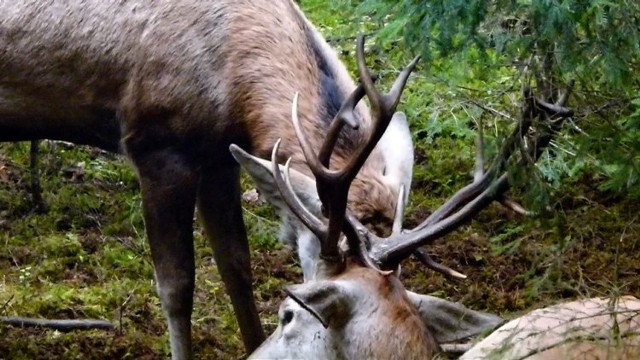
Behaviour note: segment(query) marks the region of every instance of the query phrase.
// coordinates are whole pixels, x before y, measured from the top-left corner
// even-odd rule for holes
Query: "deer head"
[[[358,38],[358,65],[361,83],[334,121],[321,148],[317,152],[309,143],[302,131],[297,114],[298,96],[294,96],[292,118],[298,139],[315,178],[322,209],[322,217],[317,217],[309,211],[296,195],[290,174],[290,161],[283,167],[277,163],[280,141],[276,143],[272,152],[271,171],[284,202],[300,220],[320,241],[320,260],[313,280],[285,289],[289,296],[281,306],[279,313],[280,321],[277,329],[251,358],[276,358],[305,357],[354,359],[359,358],[431,358],[438,349],[437,344],[471,336],[502,321],[495,316],[470,310],[450,302],[405,291],[394,271],[402,260],[426,245],[450,232],[502,195],[509,186],[505,163],[518,147],[519,141],[525,138],[523,161],[536,160],[564,119],[572,113],[564,107],[568,92],[554,105],[534,98],[529,91],[525,91],[526,105],[523,110],[521,121],[495,161],[486,171],[480,165],[474,182],[460,191],[415,229],[406,232],[401,229],[401,211],[397,211],[393,234],[383,239],[366,228],[346,207],[350,183],[390,123],[405,82],[417,59],[402,72],[389,93],[382,95],[376,90],[362,55],[363,37]],[[367,142],[355,152],[351,162],[341,169],[331,169],[331,154],[337,135],[344,125],[357,126],[349,111],[366,94],[372,106],[374,128]],[[536,133],[529,133],[534,116],[539,116],[548,126],[538,128]],[[438,271],[454,274],[451,270],[433,262],[423,253],[425,261]],[[403,204],[404,194],[400,192],[398,204]],[[341,245],[343,234],[346,242]]]

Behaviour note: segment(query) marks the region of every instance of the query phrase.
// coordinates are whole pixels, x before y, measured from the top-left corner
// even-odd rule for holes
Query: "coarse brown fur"
[[[77,0],[77,5],[57,5],[59,12],[69,14],[59,21],[51,17],[52,10],[34,6],[29,9],[35,33],[19,41],[0,39],[3,52],[0,58],[0,96],[0,108],[1,126],[9,128],[0,135],[0,140],[18,140],[37,137],[55,138],[96,145],[113,151],[119,148],[120,128],[124,129],[123,139],[134,139],[139,134],[153,133],[153,143],[163,140],[191,148],[190,152],[207,162],[230,161],[226,148],[231,142],[250,147],[258,157],[268,158],[276,139],[282,138],[281,159],[292,157],[292,166],[310,176],[291,124],[291,100],[295,92],[300,92],[299,112],[306,135],[317,147],[323,138],[328,122],[320,87],[318,63],[313,51],[315,31],[294,5],[287,1],[240,1],[210,6],[207,1],[182,1],[170,5],[162,1],[105,3],[92,8],[91,2]],[[381,220],[386,229],[391,222],[397,194],[380,180],[384,167],[380,154],[374,151],[355,180],[350,195],[350,207],[358,216]],[[345,131],[335,152],[332,165],[341,168],[370,131],[370,117],[365,106],[358,106],[361,131]],[[344,99],[355,87],[335,57],[329,65]],[[74,31],[74,9],[82,19],[83,32]],[[31,22],[19,25],[2,22],[7,35],[16,27],[30,26]],[[139,20],[116,15],[136,12],[141,14]],[[29,125],[13,129],[18,118]],[[23,46],[35,36],[39,37],[32,46]]]
[[[305,134],[318,150],[324,137],[332,113],[327,114],[324,104],[318,62],[314,55],[314,47],[319,46],[313,27],[300,14],[298,10],[286,2],[268,2],[242,8],[231,27],[229,41],[236,44],[229,55],[233,60],[234,68],[229,72],[230,87],[238,90],[231,95],[231,117],[244,119],[252,137],[251,142],[253,153],[260,157],[269,158],[274,144],[279,137],[283,139],[280,149],[281,162],[292,157],[292,167],[307,175],[311,176],[291,123],[291,101],[294,93],[299,92],[300,100],[298,109]],[[384,166],[380,153],[374,152],[353,182],[349,200],[350,207],[365,225],[376,223],[376,232],[383,236],[390,228],[394,214],[397,192],[381,180]],[[364,143],[369,133],[371,124],[370,116],[365,106],[358,106],[359,119],[362,123],[360,131],[345,129],[341,135],[332,160],[332,167],[342,168],[350,159],[354,151]],[[331,70],[342,98],[346,98],[355,87],[337,59],[329,58]],[[274,17],[264,22],[263,29],[260,24],[250,27],[243,26],[250,20],[259,17]],[[268,31],[272,37],[258,42],[248,42],[241,39],[256,39]],[[278,15],[290,11],[294,16],[285,17]]]
[[[415,307],[407,297],[405,288],[395,275],[384,276],[373,270],[351,262],[345,271],[334,279],[336,280],[351,281],[359,286],[366,287],[362,294],[370,292],[371,296],[364,296],[358,303],[358,309],[371,309],[371,313],[364,314],[364,319],[351,319],[347,326],[365,328],[370,330],[365,334],[357,331],[343,330],[346,336],[353,335],[352,345],[347,349],[353,354],[345,354],[347,358],[357,358],[364,355],[369,358],[386,359],[406,358],[408,349],[412,350],[411,359],[429,359],[438,351],[439,347],[434,338],[427,329],[426,325]],[[386,324],[383,326],[362,326],[358,321],[368,321],[374,318],[377,324]]]

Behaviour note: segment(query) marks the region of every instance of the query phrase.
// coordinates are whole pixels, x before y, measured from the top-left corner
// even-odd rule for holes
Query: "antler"
[[[321,239],[321,258],[330,263],[341,262],[342,257],[338,249],[338,241],[342,231],[346,235],[351,251],[358,254],[365,264],[375,269],[395,269],[401,260],[413,253],[430,268],[453,277],[465,276],[435,262],[421,246],[447,234],[475,215],[495,200],[502,200],[510,185],[506,168],[507,161],[518,147],[523,149],[521,163],[536,161],[561,127],[564,119],[573,115],[572,111],[565,107],[573,82],[554,105],[535,98],[529,88],[522,90],[525,102],[518,125],[504,144],[493,164],[485,172],[481,152],[483,138],[479,137],[476,169],[473,182],[460,190],[418,226],[410,231],[401,231],[402,206],[399,199],[392,235],[387,238],[381,238],[372,233],[346,209],[348,191],[351,183],[389,124],[409,75],[419,58],[415,58],[401,73],[388,94],[382,95],[375,89],[374,82],[364,61],[364,38],[359,35],[357,50],[358,65],[361,83],[345,102],[332,122],[325,141],[318,156],[304,135],[297,113],[298,93],[294,97],[292,108],[292,119],[297,136],[310,169],[316,178],[317,190],[323,205],[323,213],[329,220],[328,225],[311,214],[297,198],[291,187],[288,174],[289,161],[285,167],[287,181],[283,179],[276,161],[279,142],[275,146],[272,156],[273,168],[277,184],[285,201],[296,215]],[[353,109],[366,93],[370,101],[373,118],[373,130],[364,145],[358,149],[351,162],[341,170],[333,170],[329,168],[330,157],[342,127],[347,124],[354,128],[359,127]],[[529,136],[528,132],[537,116],[539,126],[535,136]],[[526,137],[528,145],[521,145]]]
[[[353,180],[389,125],[403,89],[411,72],[415,67],[420,57],[415,58],[399,75],[388,94],[382,95],[376,90],[373,79],[366,65],[364,57],[364,36],[360,35],[357,41],[357,58],[361,84],[354,91],[343,104],[332,122],[325,140],[318,155],[309,141],[304,135],[297,112],[298,94],[294,95],[292,107],[292,119],[295,131],[308,165],[315,177],[318,194],[323,205],[323,213],[329,220],[327,224],[313,216],[301,203],[292,190],[287,175],[283,179],[276,161],[279,141],[275,144],[272,156],[273,170],[277,185],[285,202],[301,220],[321,241],[321,258],[330,263],[341,262],[342,257],[338,248],[338,241],[345,225],[346,208],[349,188]],[[330,168],[331,155],[341,129],[346,124],[354,128],[358,127],[355,112],[355,106],[366,95],[370,101],[373,121],[372,130],[364,144],[357,150],[353,158],[343,169],[335,170]],[[361,244],[347,226],[345,230],[351,251],[359,251]],[[288,172],[288,161],[284,172]]]
[[[528,87],[524,89],[525,105],[522,112],[519,124],[504,144],[498,156],[486,172],[481,169],[474,182],[461,189],[422,223],[411,231],[392,234],[389,238],[382,239],[369,232],[353,217],[348,218],[349,224],[358,230],[360,240],[370,245],[369,255],[382,268],[395,268],[399,262],[424,245],[447,234],[475,215],[495,200],[499,200],[509,187],[508,175],[505,170],[508,159],[519,146],[523,138],[527,138],[527,144],[524,149],[520,163],[537,160],[553,137],[559,130],[565,118],[572,116],[572,111],[564,107],[574,82],[570,82],[566,91],[554,105],[535,98]],[[535,117],[539,117],[536,136],[527,137]],[[427,252],[421,251],[423,256]]]

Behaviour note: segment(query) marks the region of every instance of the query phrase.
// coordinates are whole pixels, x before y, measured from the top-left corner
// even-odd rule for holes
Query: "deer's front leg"
[[[265,339],[255,303],[252,288],[252,278],[248,240],[242,216],[240,197],[239,167],[235,166],[231,168],[217,169],[203,169],[198,194],[198,209],[212,245],[217,266],[233,305],[239,324],[245,348],[249,354],[258,347]]]
[[[197,170],[188,157],[174,149],[166,149],[150,151],[145,149],[143,155],[134,152],[129,152],[138,170],[141,186],[145,223],[155,269],[158,293],[168,321],[172,359],[188,359],[192,358],[191,347],[191,321],[195,275],[193,234],[193,219],[198,178]]]

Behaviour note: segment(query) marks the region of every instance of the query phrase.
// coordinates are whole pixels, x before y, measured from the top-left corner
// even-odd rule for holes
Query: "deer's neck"
[[[230,110],[233,116],[244,119],[254,154],[267,159],[277,139],[282,138],[281,152],[282,160],[292,156],[294,167],[308,173],[291,121],[291,107],[294,94],[299,93],[298,112],[306,137],[318,148],[325,137],[330,123],[344,100],[355,87],[353,81],[335,53],[294,4],[283,2],[270,2],[270,11],[260,13],[263,21],[251,27],[247,27],[244,17],[258,16],[250,12],[261,11],[255,8],[243,10],[246,14],[236,19],[237,28],[229,31],[234,44],[239,44],[232,50],[233,66],[230,70],[233,91]],[[363,134],[369,126],[363,126],[357,131],[344,131],[336,147],[335,158],[348,158],[363,140]],[[368,122],[367,109],[359,108],[362,120]]]

